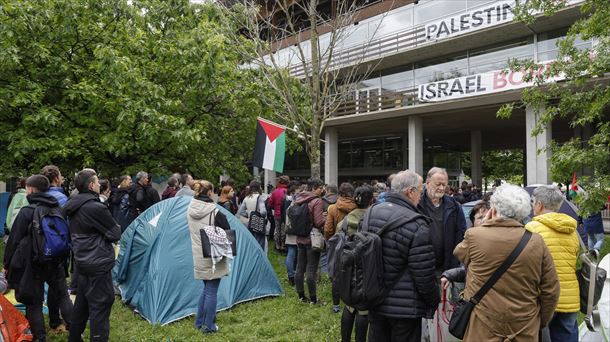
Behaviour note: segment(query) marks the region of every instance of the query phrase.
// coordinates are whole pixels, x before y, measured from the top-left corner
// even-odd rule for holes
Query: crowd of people
[[[475,306],[464,340],[536,341],[544,327],[551,341],[577,341],[576,314],[579,310],[579,290],[576,278],[576,260],[580,252],[576,226],[583,223],[589,233],[588,247],[600,250],[603,239],[595,216],[578,221],[557,211],[564,198],[555,186],[540,186],[530,195],[521,187],[505,184],[483,197],[474,185],[463,185],[461,190],[450,188],[447,171],[437,167],[430,169],[424,178],[413,171],[405,170],[389,176],[387,181],[355,186],[349,182],[333,186],[313,177],[304,184],[281,175],[268,196],[256,179],[238,192],[231,180],[223,181],[217,189],[210,181],[196,180],[188,173],[171,175],[161,196],[152,186],[150,174],[143,171],[114,180],[100,179],[94,169],[83,169],[74,177],[74,190],[67,197],[63,187],[63,177],[57,166],[47,165],[40,173],[21,180],[10,202],[6,224],[9,233],[4,258],[4,273],[17,298],[26,305],[26,315],[36,340],[45,341],[46,333],[42,312],[45,282],[48,286],[47,302],[50,328],[59,331],[69,330],[69,341],[80,341],[89,321],[91,341],[107,341],[109,336],[109,317],[115,293],[111,275],[121,234],[132,221],[157,202],[178,196],[191,197],[186,216],[191,237],[195,278],[205,283],[199,302],[194,328],[210,334],[219,330],[216,320],[217,291],[222,278],[229,274],[232,255],[228,218],[217,208],[216,203],[248,227],[263,251],[268,252],[270,238],[277,253],[285,255],[286,277],[300,301],[314,305],[326,304],[316,291],[322,273],[328,273],[332,286],[332,311],[341,315],[341,339],[361,341],[432,341],[451,338],[446,329],[439,331],[445,299],[454,304],[462,291],[464,299],[472,297],[512,251],[526,230],[534,233],[524,250],[486,296]],[[362,230],[380,234],[384,286],[388,289],[379,305],[365,309],[341,304],[339,270],[341,266],[320,247],[340,234],[350,237]],[[30,245],[28,235],[33,222],[42,227],[43,218],[52,215],[65,219],[71,243],[71,251],[42,259],[35,256],[36,248]],[[468,215],[473,228],[469,228],[461,203],[479,200]],[[269,226],[262,230],[254,228],[254,217],[266,217]],[[386,232],[382,227],[405,217],[405,223]],[[69,294],[77,295],[73,304]],[[526,224],[533,209],[533,218]]]

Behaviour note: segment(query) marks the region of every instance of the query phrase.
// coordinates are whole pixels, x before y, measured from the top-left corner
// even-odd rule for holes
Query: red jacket
[[[273,209],[274,217],[279,218],[281,217],[281,206],[284,198],[285,198],[287,190],[287,185],[279,183],[277,187],[272,193],[269,199],[269,206]]]

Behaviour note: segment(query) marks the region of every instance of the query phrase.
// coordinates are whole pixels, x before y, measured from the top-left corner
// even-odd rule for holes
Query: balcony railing
[[[417,88],[400,91],[391,91],[383,90],[378,94],[372,94],[368,96],[361,96],[358,98],[348,99],[341,102],[333,116],[341,116],[374,112],[387,109],[396,108],[400,108],[413,105],[418,104]]]

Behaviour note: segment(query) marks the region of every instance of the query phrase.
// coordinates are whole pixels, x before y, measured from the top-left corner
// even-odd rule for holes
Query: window
[[[381,85],[383,90],[392,91],[400,91],[414,88],[414,73],[413,75],[412,65],[409,66],[411,70],[408,70],[388,75],[383,76],[381,79]]]
[[[465,53],[461,53],[461,54],[430,61],[415,63],[415,85],[423,84],[448,79],[455,78],[467,75],[468,71],[467,59]]]
[[[458,13],[459,12],[466,9],[466,0],[421,0],[418,5],[414,6],[414,24],[417,25],[425,23],[443,17],[448,17]]]
[[[537,58],[538,62],[542,62],[556,59],[558,55],[558,50],[557,43],[560,39],[565,38],[566,33],[567,35],[568,28],[563,28],[558,30],[542,33],[538,35],[538,54]],[[590,41],[584,41],[581,39],[576,39],[574,43],[575,46],[580,49],[591,48],[592,45]]]
[[[383,152],[384,150],[383,160],[384,158],[384,167],[390,169],[402,169],[403,165],[402,137],[388,137],[390,138],[385,138]]]
[[[473,50],[470,53],[469,59],[470,69],[470,74],[474,74],[483,73],[488,71],[504,69],[508,66],[508,61],[510,58],[527,59],[533,59],[534,55],[533,37],[529,36],[524,38],[487,47],[479,49]]]

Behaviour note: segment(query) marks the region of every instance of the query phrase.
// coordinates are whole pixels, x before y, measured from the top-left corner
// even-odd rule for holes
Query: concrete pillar
[[[526,108],[526,160],[527,166],[526,181],[526,185],[531,184],[549,184],[549,174],[551,151],[545,148],[550,144],[552,136],[552,132],[550,123],[546,125],[545,129],[537,136],[532,136],[532,132],[535,128],[541,114],[537,113],[544,111],[544,108],[538,109],[528,106]]]
[[[472,183],[476,185],[480,190],[482,187],[482,134],[480,130],[471,131],[471,173]]]
[[[324,180],[326,184],[338,184],[338,133],[336,128],[332,127],[325,127],[325,143],[324,176]]]
[[[275,171],[271,170],[266,170],[265,168],[264,173],[264,177],[263,192],[267,193],[267,185],[270,184],[274,186],[275,188],[276,182],[276,175]]]
[[[416,172],[421,175],[425,178],[423,167],[423,131],[422,118],[414,116],[410,116],[408,123],[408,136],[409,142],[408,146],[409,150],[409,169]]]

